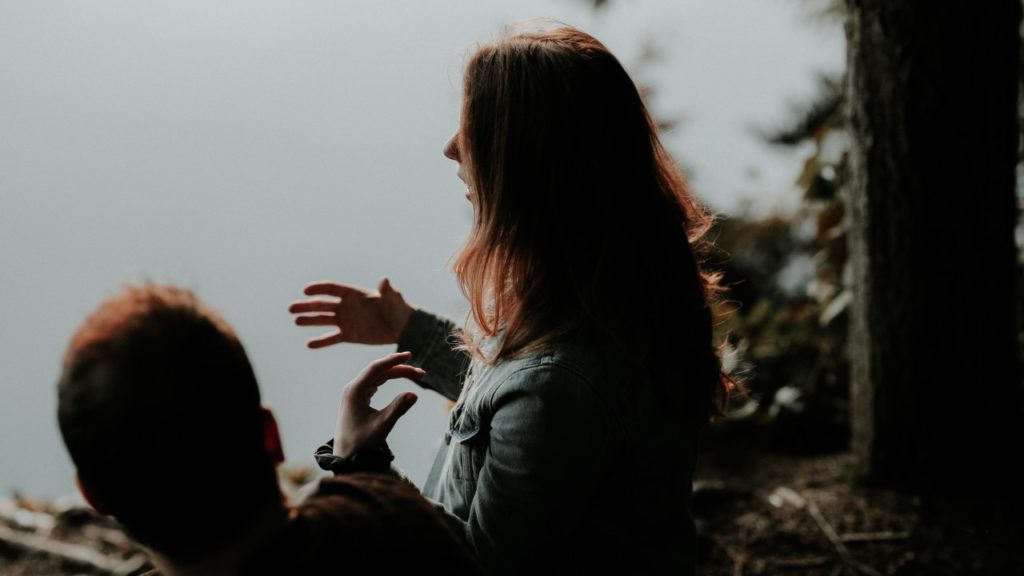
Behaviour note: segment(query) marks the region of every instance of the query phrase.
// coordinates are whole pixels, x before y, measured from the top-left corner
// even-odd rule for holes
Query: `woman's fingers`
[[[289,312],[298,314],[316,312],[332,312],[338,307],[339,302],[335,301],[319,300],[304,300],[294,302],[288,307]]]
[[[325,326],[333,324],[344,330],[347,335],[344,341],[349,342],[376,345],[397,343],[403,328],[414,310],[390,284],[386,277],[380,284],[381,293],[375,290],[333,282],[315,282],[305,287],[304,293],[312,297],[293,301],[288,308],[293,315],[307,315],[317,319],[296,320],[296,324],[303,326]],[[317,341],[312,347],[321,347],[341,340]],[[336,315],[332,322],[319,315]]]
[[[295,319],[295,323],[300,326],[325,326],[338,325],[337,316],[334,314],[313,314],[311,315],[297,316]]]
[[[414,393],[407,392],[399,395],[384,408],[378,411],[370,407],[370,401],[377,389],[388,380],[405,377],[410,378],[422,378],[426,373],[421,369],[405,364],[412,356],[410,352],[400,352],[383,357],[371,363],[353,380],[346,385],[343,391],[337,430],[335,436],[335,453],[344,456],[351,454],[370,443],[384,442],[398,419],[407,412],[417,399]]]
[[[407,351],[393,353],[372,362],[365,371],[366,375],[375,374],[380,374],[391,368],[399,365],[408,360],[412,357],[412,353]]]
[[[372,396],[373,391],[384,382],[393,377],[401,377],[405,374],[410,374],[417,378],[422,370],[409,366],[404,366],[402,370],[395,371],[400,376],[389,376],[393,369],[400,366],[411,358],[411,352],[397,352],[374,361],[365,368],[347,387],[351,394],[362,396],[365,392]],[[410,373],[407,369],[412,370]]]
[[[343,394],[347,402],[356,405],[368,406],[379,387],[388,381],[403,378],[414,380],[422,379],[425,375],[425,371],[419,368],[403,364],[396,365],[385,368],[376,367],[371,364],[361,375],[347,385]],[[393,361],[391,357],[387,357],[381,360]],[[404,359],[408,359],[407,355]]]
[[[340,343],[345,341],[343,332],[339,329],[338,331],[311,339],[307,342],[307,346],[312,349],[320,348]]]
[[[413,380],[420,379],[425,375],[425,371],[419,368],[403,364],[389,369],[380,376],[380,380],[377,386],[379,386],[385,382],[394,379],[405,378]]]
[[[390,433],[398,419],[404,415],[416,402],[418,398],[415,393],[407,392],[398,396],[387,406],[380,411],[378,417],[379,432],[385,438]]]

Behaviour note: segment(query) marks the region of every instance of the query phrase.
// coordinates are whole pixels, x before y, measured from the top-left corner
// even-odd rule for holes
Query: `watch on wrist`
[[[337,475],[342,474],[362,472],[384,472],[390,469],[390,464],[394,459],[394,454],[386,444],[363,448],[346,457],[338,456],[333,453],[333,439],[317,449],[315,456],[318,466],[322,469],[332,472]]]

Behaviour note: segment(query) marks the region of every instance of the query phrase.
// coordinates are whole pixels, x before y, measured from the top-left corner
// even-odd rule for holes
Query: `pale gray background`
[[[373,286],[385,273],[413,302],[460,318],[465,305],[446,266],[470,224],[470,210],[452,164],[440,152],[457,123],[462,65],[473,44],[493,38],[509,22],[542,15],[573,24],[601,38],[641,79],[660,88],[652,104],[657,114],[684,117],[681,127],[664,137],[672,152],[689,168],[696,191],[718,210],[731,210],[750,197],[759,211],[794,202],[792,184],[804,151],[775,151],[757,142],[750,127],[781,123],[792,103],[812,96],[817,72],[840,70],[844,43],[838,26],[807,22],[805,3],[795,0],[621,0],[597,15],[581,0],[500,1],[178,0],[148,1],[0,0],[0,495],[16,489],[35,497],[71,492],[73,473],[56,428],[54,384],[68,336],[90,310],[123,283],[147,279],[180,283],[195,290],[235,325],[252,358],[266,398],[279,417],[290,463],[309,463],[312,448],[332,432],[339,388],[368,361],[391,350],[349,345],[312,353],[303,344],[315,331],[294,328],[285,307],[308,281],[330,278]],[[418,483],[423,480],[445,421],[445,404],[427,393],[392,435],[399,462]],[[660,44],[666,58],[636,69],[646,40]],[[410,385],[401,382],[383,389],[385,397]],[[166,430],[152,430],[155,451]]]

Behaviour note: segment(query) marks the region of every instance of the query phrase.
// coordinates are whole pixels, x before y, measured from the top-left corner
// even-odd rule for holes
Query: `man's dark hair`
[[[106,301],[90,315],[71,340],[58,386],[58,419],[65,443],[77,468],[81,484],[92,500],[120,521],[139,541],[161,552],[180,558],[196,557],[228,542],[268,503],[280,496],[273,460],[265,446],[264,420],[256,378],[243,348],[230,326],[188,291],[174,286],[147,285],[127,288],[121,294]]]

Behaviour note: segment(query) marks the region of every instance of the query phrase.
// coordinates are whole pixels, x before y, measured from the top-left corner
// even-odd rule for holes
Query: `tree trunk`
[[[847,90],[852,131],[850,206],[850,244],[854,294],[851,329],[853,444],[867,478],[887,484],[946,494],[977,487],[992,495],[1023,486],[1021,474],[1012,472],[1024,454],[1022,391],[1017,337],[1016,254],[1014,231],[1017,218],[1015,179],[1017,145],[1017,103],[1021,0],[938,2],[934,0],[847,0],[848,78]]]

